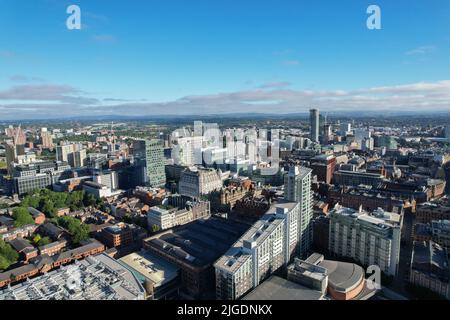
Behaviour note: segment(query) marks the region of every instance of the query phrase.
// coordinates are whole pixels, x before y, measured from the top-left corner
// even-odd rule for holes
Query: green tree
[[[37,244],[39,246],[43,246],[51,243],[52,242],[50,238],[48,237],[44,237],[40,239]]]
[[[1,239],[0,240],[0,270],[4,270],[8,268],[13,263],[17,262],[18,258],[19,257],[17,252],[8,244]]]
[[[74,244],[78,244],[83,241],[89,238],[89,229],[87,225],[81,223],[81,221],[75,218],[69,216],[65,216],[57,219],[57,224],[69,231],[72,237],[72,240]]]
[[[152,232],[155,233],[159,231],[160,231],[160,227],[158,225],[154,224],[152,226]]]
[[[21,227],[25,225],[32,224],[34,224],[34,220],[32,216],[28,211],[28,210],[22,207],[18,207],[13,210],[13,217],[15,221],[14,224],[15,227]]]

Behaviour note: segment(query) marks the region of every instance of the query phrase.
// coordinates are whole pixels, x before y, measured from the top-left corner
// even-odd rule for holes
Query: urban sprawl
[[[0,122],[0,300],[194,300],[199,299],[238,300],[371,300],[450,299],[450,269],[448,261],[450,246],[450,121],[448,116],[353,117],[329,115],[312,108],[308,117],[218,117],[208,121],[191,119],[151,121],[117,120],[112,121],[64,120]]]

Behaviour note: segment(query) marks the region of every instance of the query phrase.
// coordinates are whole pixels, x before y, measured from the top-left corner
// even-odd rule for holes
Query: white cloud
[[[430,45],[426,45],[428,46],[421,46],[410,50],[404,53],[407,55],[425,55],[433,52],[436,50],[436,46]]]
[[[366,88],[351,90],[295,90],[286,88],[288,83],[277,83],[267,84],[265,88],[261,88],[207,95],[192,95],[183,97],[177,100],[164,102],[145,102],[138,99],[134,102],[125,102],[120,99],[103,98],[102,102],[109,102],[104,104],[98,100],[86,96],[83,92],[68,86],[49,85],[45,86],[19,86],[0,92],[0,107],[3,107],[0,113],[1,117],[12,118],[29,117],[53,115],[56,109],[59,115],[72,116],[91,114],[106,115],[110,114],[134,116],[157,115],[190,115],[240,113],[273,113],[282,114],[306,112],[313,106],[327,112],[349,111],[347,112],[373,111],[450,111],[450,79],[434,82],[423,82],[407,84]],[[2,99],[8,103],[2,104]]]

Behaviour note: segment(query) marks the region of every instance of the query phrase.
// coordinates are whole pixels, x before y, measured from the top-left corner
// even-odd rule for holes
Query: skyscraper
[[[319,110],[317,109],[311,109],[310,112],[310,139],[314,142],[319,142]]]
[[[288,201],[300,203],[299,230],[299,255],[302,256],[306,254],[310,248],[312,243],[312,217],[313,219],[312,200],[311,183],[312,169],[303,167],[294,166],[290,168],[285,177],[285,199]]]
[[[164,155],[164,151],[162,141],[154,139],[150,140],[145,140],[145,149],[146,169],[147,181],[150,186],[155,187],[164,187],[166,181],[165,168]]]

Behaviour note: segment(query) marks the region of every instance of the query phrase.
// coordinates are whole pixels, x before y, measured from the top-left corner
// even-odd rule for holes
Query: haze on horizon
[[[67,1],[39,0],[31,3],[24,0],[5,0],[1,2],[0,19],[0,120],[11,120],[116,115],[133,116],[249,113],[286,114],[307,112],[311,106],[325,112],[396,111],[450,112],[450,2],[443,0],[434,1],[376,0],[382,11],[382,30],[367,30],[366,25],[368,1],[349,1],[344,5],[331,1],[210,1],[205,0],[192,2],[177,0],[140,2],[133,6],[123,1],[76,1],[82,11],[82,30],[68,30],[65,26]]]

